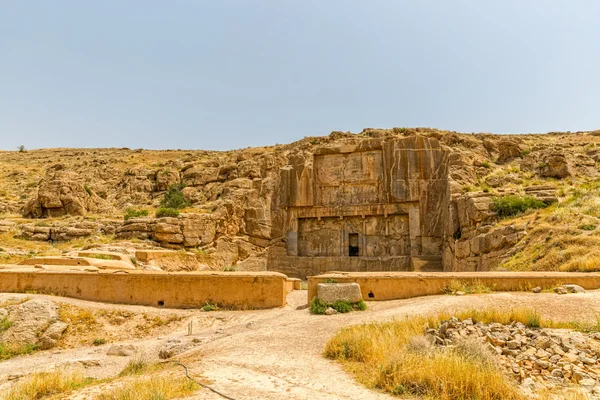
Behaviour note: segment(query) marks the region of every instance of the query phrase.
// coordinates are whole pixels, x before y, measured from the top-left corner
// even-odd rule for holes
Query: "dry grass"
[[[99,324],[99,323],[95,315],[92,311],[68,304],[61,303],[59,306],[59,316],[60,320],[69,324],[68,333],[85,333],[93,331]]]
[[[31,299],[29,298],[31,297],[24,297],[22,298],[10,298],[1,302],[0,303],[0,308],[4,308],[12,306],[19,305]]]
[[[568,190],[567,198],[556,206],[539,212],[537,219],[531,222],[528,234],[519,245],[523,249],[516,253],[500,267],[518,271],[578,271],[587,272],[600,271],[600,232],[597,228],[600,224],[600,181],[593,180],[581,184]]]
[[[147,334],[154,329],[161,327],[166,326],[174,322],[181,321],[182,317],[178,315],[169,315],[165,317],[161,316],[151,316],[147,314],[143,314],[144,321],[136,326],[137,330],[145,334]]]
[[[485,284],[481,281],[477,279],[473,280],[452,280],[442,291],[448,294],[454,294],[457,292],[463,292],[467,294],[489,293],[493,291],[493,289]]]
[[[465,311],[451,314],[445,313],[430,317],[417,317],[382,323],[373,323],[343,328],[328,343],[324,352],[327,357],[341,361],[356,377],[362,384],[397,395],[409,395],[446,400],[455,399],[525,399],[514,383],[499,369],[493,355],[482,345],[475,342],[465,341],[450,349],[435,348],[423,334],[425,327],[439,327],[441,321],[449,319],[451,315],[461,319],[472,318],[474,322],[509,324],[513,322],[520,322],[530,327],[564,328],[585,331],[600,331],[600,319],[593,323],[576,321],[568,322],[556,322],[542,318],[538,312],[532,309],[523,308],[504,311],[493,309]],[[580,391],[569,389],[569,399],[582,399]],[[553,393],[541,393],[542,398],[552,399]]]
[[[23,355],[30,354],[37,350],[39,348],[35,345],[8,345],[4,343],[0,342],[0,361],[9,359],[14,357]]]
[[[81,371],[72,371],[58,370],[51,372],[45,372],[35,373],[22,380],[6,392],[0,395],[0,400],[35,400],[49,398],[64,398],[64,394],[85,386],[93,382],[93,380],[85,377]]]
[[[354,373],[358,380],[369,387],[380,389],[395,395],[410,395],[447,400],[454,399],[523,399],[517,388],[489,358],[484,349],[470,347],[449,349],[443,351],[437,348],[415,345],[415,338],[423,335],[424,326],[438,324],[443,316],[435,318],[419,317],[398,321],[360,325],[342,329],[326,346],[325,356],[344,362],[349,370]]]
[[[139,375],[159,370],[164,368],[164,364],[151,363],[143,356],[139,356],[132,358],[119,374],[120,377],[127,376],[132,376]]]
[[[126,382],[122,385],[98,396],[96,400],[166,400],[178,398],[189,395],[195,391],[200,387],[185,377],[177,378],[165,376],[156,376],[148,378],[138,378]]]
[[[59,308],[59,318],[70,325],[58,343],[58,347],[67,348],[88,345],[98,338],[102,338],[106,341],[113,342],[145,337],[161,329],[181,320],[183,317],[177,314],[158,314],[137,313],[125,310],[87,309],[64,303],[60,303]]]

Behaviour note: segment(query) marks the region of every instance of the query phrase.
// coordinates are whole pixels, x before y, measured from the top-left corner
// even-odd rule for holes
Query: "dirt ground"
[[[208,313],[198,310],[173,310],[148,307],[104,304],[42,295],[26,295],[30,297],[43,297],[89,309],[101,309],[165,315],[177,315],[182,318],[161,331],[159,336],[154,335],[141,339],[133,339],[123,342],[137,346],[139,353],[150,360],[156,360],[159,349],[167,340],[196,338],[198,343],[194,348],[174,357],[190,367],[190,374],[202,382],[235,399],[385,399],[393,397],[362,387],[335,362],[324,358],[321,353],[328,339],[343,326],[410,316],[433,314],[443,311],[463,310],[468,309],[529,307],[537,309],[543,317],[559,321],[586,320],[595,321],[600,313],[600,291],[560,296],[553,293],[498,293],[462,296],[443,295],[382,302],[369,302],[367,311],[329,316],[311,315],[306,307],[307,291],[294,291],[288,297],[288,304],[285,308],[256,311],[217,311]],[[44,351],[0,362],[0,389],[10,377],[29,374],[34,371],[72,365],[84,366],[87,375],[100,378],[115,376],[131,358],[105,355],[112,342],[98,347],[91,346]],[[113,382],[88,387],[72,395],[68,399],[86,399],[117,384]],[[222,399],[222,397],[202,388],[188,399]],[[192,336],[187,336],[189,321],[193,321]],[[17,295],[0,294],[0,301],[4,298]],[[184,374],[183,369],[175,373]]]

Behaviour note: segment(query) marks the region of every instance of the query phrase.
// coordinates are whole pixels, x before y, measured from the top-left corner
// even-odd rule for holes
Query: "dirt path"
[[[322,357],[321,353],[328,339],[341,327],[360,323],[464,309],[531,307],[537,309],[546,318],[557,320],[595,320],[600,310],[600,295],[598,291],[563,296],[547,293],[538,294],[524,293],[498,293],[457,297],[453,296],[434,296],[383,302],[369,302],[367,311],[329,316],[314,316],[306,309],[296,309],[306,302],[306,291],[296,291],[289,296],[289,305],[281,309],[257,311],[221,311],[208,313],[192,310],[160,310],[165,313],[177,313],[186,317],[185,321],[167,335],[131,342],[150,358],[156,358],[159,348],[169,339],[188,340],[186,324],[193,319],[195,328],[192,336],[201,344],[177,357],[189,365],[191,374],[231,397],[237,399],[387,399],[392,397],[365,388],[357,383],[336,363]],[[73,364],[87,364],[87,374],[100,377],[114,375],[128,362],[128,357],[106,356],[109,344],[105,346],[41,352],[0,363],[0,383],[10,375],[26,374],[36,369]],[[103,304],[60,298],[60,301],[75,304],[81,307],[115,308],[138,312],[156,312],[157,308]],[[101,385],[87,389],[70,398],[83,399],[106,388]],[[202,390],[189,399],[220,399],[218,395]]]

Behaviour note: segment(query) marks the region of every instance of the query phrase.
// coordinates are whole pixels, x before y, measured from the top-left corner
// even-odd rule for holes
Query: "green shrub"
[[[362,300],[356,303],[352,303],[344,301],[337,301],[330,305],[325,303],[316,297],[310,302],[310,312],[313,314],[324,314],[326,310],[330,307],[337,311],[339,313],[347,313],[356,310],[364,311],[367,307],[366,303]]]
[[[328,307],[327,304],[323,303],[321,300],[316,297],[314,298],[313,298],[310,304],[310,312],[313,314],[324,314]]]
[[[179,210],[171,208],[159,208],[156,212],[155,214],[156,218],[169,217],[176,217],[180,215]]]
[[[547,204],[542,201],[530,196],[508,195],[506,196],[493,198],[492,209],[494,211],[501,217],[506,217],[513,216],[526,211],[529,209],[538,209],[547,207]]]
[[[91,196],[93,195],[93,192],[91,188],[86,184],[84,184],[84,189],[90,197]]]
[[[583,224],[579,226],[579,229],[588,231],[592,231],[596,229],[597,225],[593,224]]]
[[[206,303],[202,308],[203,311],[208,312],[212,311],[216,311],[219,309],[217,305],[216,304],[212,304],[208,302],[206,302]]]
[[[358,310],[363,311],[367,309],[367,305],[365,301],[363,300],[362,300],[357,303],[354,304],[354,307]]]
[[[94,340],[93,343],[94,346],[98,346],[102,345],[106,343],[106,340],[103,338],[98,338]]]
[[[32,345],[28,344],[20,346],[14,346],[8,345],[4,343],[0,343],[0,361],[9,359],[13,357],[28,354],[30,354],[39,349],[38,345]]]
[[[5,317],[5,318],[0,319],[0,333],[5,331],[9,329],[12,325],[13,323],[10,321]]]
[[[145,216],[148,216],[148,210],[139,209],[141,210],[139,210],[131,208],[128,208],[124,216],[124,220],[129,220],[127,219]]]
[[[488,161],[484,161],[486,162],[481,163],[481,167],[487,168],[487,169],[491,168],[491,166],[489,162]]]
[[[351,303],[345,301],[341,301],[337,300],[332,306],[333,309],[340,313],[347,313],[353,310],[353,307]]]
[[[184,196],[182,191],[185,187],[185,184],[181,183],[177,184],[174,184],[169,187],[162,200],[161,199],[160,207],[164,208],[181,209],[186,207],[190,205],[189,201],[186,200]]]

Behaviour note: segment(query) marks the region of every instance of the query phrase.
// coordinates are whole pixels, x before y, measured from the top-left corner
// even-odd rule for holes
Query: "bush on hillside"
[[[141,210],[139,210],[131,208],[128,208],[124,216],[124,220],[129,220],[127,219],[139,217],[148,216],[148,210],[139,209]]]
[[[508,195],[506,196],[493,198],[492,209],[494,211],[501,217],[506,217],[513,216],[531,209],[538,209],[547,207],[547,204],[542,201],[530,196]]]
[[[178,217],[180,213],[179,214],[179,210],[172,208],[159,208],[156,212],[155,214],[156,218],[169,217]]]
[[[181,209],[190,205],[190,202],[186,200],[182,192],[186,184],[180,183],[171,185],[168,189],[160,203],[161,208]]]

